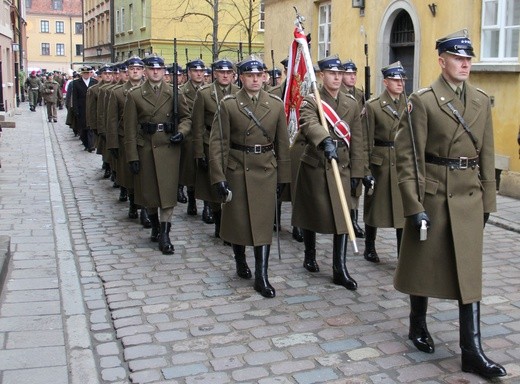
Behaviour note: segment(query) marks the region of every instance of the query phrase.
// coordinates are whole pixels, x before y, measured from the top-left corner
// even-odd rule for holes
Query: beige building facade
[[[81,2],[72,0],[57,0],[53,1],[39,0],[26,1],[27,19],[27,40],[26,45],[27,49],[28,73],[33,70],[43,72],[56,70],[67,73],[73,62],[82,61],[83,57],[83,24],[81,6]]]
[[[115,0],[113,12],[114,18],[114,51],[115,61],[120,61],[133,55],[144,57],[151,54],[156,54],[163,57],[166,63],[173,63],[174,56],[173,47],[174,37],[177,41],[177,62],[183,66],[188,59],[201,58],[208,64],[213,61],[212,49],[214,25],[212,20],[215,16],[213,2],[205,0],[179,0],[175,1],[163,0],[135,0],[131,1]],[[219,0],[219,10],[216,14],[218,21],[218,49],[220,58],[225,56],[234,61],[240,57],[252,53],[264,56],[263,39],[264,29],[263,8],[264,0]],[[241,46],[242,52],[238,52]]]
[[[430,0],[348,0],[307,1],[303,0],[265,0],[265,14],[266,26],[264,38],[266,51],[274,50],[277,62],[286,57],[293,36],[295,13],[293,6],[307,19],[304,25],[306,33],[311,33],[311,55],[314,61],[331,54],[338,54],[342,60],[352,59],[358,66],[358,87],[366,88],[365,81],[366,65],[371,69],[369,83],[372,96],[377,95],[382,91],[382,77],[380,68],[399,59],[407,71],[408,79],[406,89],[408,93],[429,85],[436,79],[440,72],[437,62],[436,39],[464,28],[469,32],[475,51],[470,82],[486,91],[492,100],[495,136],[496,160],[497,169],[510,172],[502,172],[502,178],[520,173],[519,147],[517,140],[520,129],[520,73],[520,1],[506,0],[438,0],[434,2]],[[518,192],[520,197],[520,183],[518,183]]]

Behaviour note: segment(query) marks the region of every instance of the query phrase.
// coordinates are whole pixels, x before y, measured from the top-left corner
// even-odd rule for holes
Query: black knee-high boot
[[[277,207],[275,210],[275,221],[273,224],[273,230],[276,231],[276,230],[281,231],[281,210],[282,202],[278,200],[277,203]]]
[[[137,207],[134,201],[135,201],[135,197],[134,193],[129,193],[129,206],[128,217],[131,219],[136,219],[138,216]]]
[[[153,242],[158,242],[160,234],[160,228],[159,217],[157,212],[153,213],[149,213],[149,218],[152,226],[151,227],[151,231],[150,240]]]
[[[215,227],[215,232],[214,234],[215,238],[220,238],[221,217],[221,210],[217,211],[213,211],[213,215]]]
[[[401,245],[402,235],[403,233],[403,229],[401,228],[397,228],[396,230],[397,248],[397,258],[399,258],[400,249]]]
[[[171,223],[169,222],[161,222],[160,225],[159,246],[159,250],[161,250],[163,254],[167,255],[175,253],[174,252],[174,247],[170,240],[169,235],[171,227]]]
[[[145,228],[151,228],[152,226],[152,224],[148,215],[147,209],[143,207],[141,207],[140,212],[140,222],[144,229]]]
[[[480,302],[476,302],[468,304],[459,303],[460,342],[461,351],[462,371],[467,372],[475,373],[483,377],[488,378],[502,377],[507,375],[505,368],[499,364],[492,361],[484,354],[481,344],[480,321]]]
[[[128,192],[126,188],[121,186],[120,185],[120,190],[119,201],[122,202],[126,202],[128,199]]]
[[[184,186],[180,184],[178,185],[177,196],[177,201],[180,203],[185,203],[187,202],[187,198],[185,194],[184,193]]]
[[[368,261],[379,264],[380,260],[376,251],[375,246],[375,241],[377,233],[377,227],[375,227],[365,224],[365,245],[364,258]]]
[[[433,340],[426,326],[426,315],[428,302],[428,298],[426,297],[410,295],[410,303],[411,309],[409,317],[410,319],[409,338],[420,351],[427,353],[433,353],[435,349]]]
[[[359,211],[356,209],[351,209],[350,212],[351,220],[352,222],[355,235],[358,238],[364,238],[365,234],[362,228],[359,226],[358,221]]]
[[[264,297],[269,298],[275,297],[275,290],[270,284],[268,280],[268,264],[270,249],[270,245],[265,245],[261,246],[254,246],[255,264],[255,276],[254,289],[258,292]]]
[[[305,247],[304,256],[304,260],[303,264],[304,268],[311,272],[319,272],[319,266],[316,261],[315,254],[316,256],[316,233],[312,231],[308,230],[302,229],[303,235],[303,239]]]
[[[249,279],[253,276],[251,272],[246,261],[245,246],[233,244],[232,246],[235,260],[236,264],[236,271],[238,276],[245,279]]]
[[[357,283],[349,274],[346,265],[347,236],[346,234],[337,235],[336,233],[333,238],[333,283],[337,285],[341,285],[349,290],[357,290]]]
[[[197,209],[195,196],[195,192],[193,187],[188,187],[187,190],[188,201],[187,210],[187,214],[192,216],[197,215]]]
[[[209,202],[205,201],[204,202],[203,210],[202,215],[202,221],[208,224],[212,224],[214,223],[214,219],[212,210],[209,204]]]

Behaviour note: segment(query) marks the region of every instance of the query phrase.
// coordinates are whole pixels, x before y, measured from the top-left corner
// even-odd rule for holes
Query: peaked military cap
[[[355,63],[351,60],[350,59],[343,63],[343,67],[346,73],[347,72],[352,73],[356,73],[357,71],[357,67]]]
[[[271,70],[271,74],[275,77],[273,78],[281,78],[282,74],[280,69],[276,68],[274,68],[272,72]]]
[[[406,73],[403,67],[402,66],[400,61],[397,61],[387,66],[382,68],[381,71],[385,79],[389,78],[390,79],[406,79]]]
[[[83,73],[87,73],[92,71],[92,67],[87,65],[80,67],[79,72]]]
[[[119,71],[128,71],[128,66],[126,62],[126,61],[122,62],[121,62],[117,64],[117,69],[118,67]]]
[[[204,70],[205,66],[204,62],[200,59],[190,60],[186,65],[186,69],[189,69]]]
[[[459,56],[466,57],[474,57],[473,47],[467,30],[463,29],[440,39],[436,40],[436,47],[439,55],[444,52]]]
[[[113,71],[113,67],[111,65],[107,64],[105,64],[97,70],[98,74],[105,73],[112,73]]]
[[[127,67],[144,67],[144,63],[142,59],[136,56],[130,57],[132,58],[127,59],[126,63]]]
[[[323,59],[319,60],[317,64],[318,64],[320,70],[322,71],[326,70],[333,71],[343,71],[343,66],[342,68],[341,62],[338,56],[336,55],[332,55],[334,56],[329,56]]]
[[[212,67],[214,71],[225,70],[233,70],[233,63],[229,60],[225,58],[224,59],[220,59],[216,61],[212,64]]]
[[[264,72],[264,64],[261,60],[254,56],[251,56],[243,60],[238,64],[240,73],[260,73]]]
[[[153,55],[146,58],[145,57],[144,63],[146,67],[151,68],[165,68],[164,60],[161,57]]]
[[[205,68],[204,71],[204,76],[211,76],[212,72],[212,69],[210,68]]]
[[[182,66],[178,64],[177,65],[177,70],[176,74],[178,75],[182,75],[184,74],[184,70]],[[172,75],[174,72],[174,65],[172,65],[171,70]]]
[[[283,68],[286,68],[288,67],[288,62],[289,58],[288,57],[286,58],[279,62],[285,67]]]

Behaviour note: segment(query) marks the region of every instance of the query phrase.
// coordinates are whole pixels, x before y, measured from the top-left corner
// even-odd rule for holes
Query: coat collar
[[[251,120],[247,129],[248,130],[257,125],[253,121],[250,117],[249,111],[250,113],[251,111],[256,118],[260,122],[269,114],[271,106],[271,99],[268,93],[262,90],[258,94],[258,100],[256,106],[253,103],[246,91],[242,88],[236,93],[237,103],[240,111],[245,115]]]
[[[403,94],[399,96],[399,101],[396,105],[393,99],[386,89],[385,89],[379,98],[380,107],[387,115],[394,119],[400,119],[400,112],[405,108],[405,102]]]
[[[155,93],[149,81],[145,81],[142,86],[141,91],[142,96],[144,100],[145,100],[154,106],[156,110],[160,108],[163,104],[171,100],[173,96],[173,91],[170,85],[164,82],[160,85],[160,92],[158,96]]]

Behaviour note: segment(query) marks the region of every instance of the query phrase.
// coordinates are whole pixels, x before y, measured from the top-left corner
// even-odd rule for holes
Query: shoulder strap
[[[447,105],[455,116],[466,132],[469,136],[476,150],[477,155],[479,155],[480,149],[479,151],[478,145],[478,141],[472,133],[469,128],[466,122],[458,110],[455,109],[451,103],[450,101]]]

